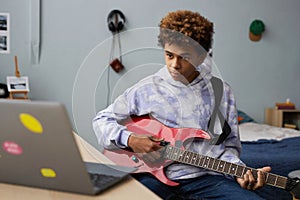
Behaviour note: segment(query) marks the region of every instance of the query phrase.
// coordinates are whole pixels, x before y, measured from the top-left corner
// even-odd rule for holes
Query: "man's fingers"
[[[263,187],[263,186],[265,182],[264,173],[262,171],[258,170],[257,175],[258,173],[257,181],[253,188],[253,190],[259,189],[259,188]]]

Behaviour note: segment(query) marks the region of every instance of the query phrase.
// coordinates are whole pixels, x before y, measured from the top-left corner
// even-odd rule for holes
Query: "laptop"
[[[3,99],[0,102],[0,182],[41,188],[82,194],[95,195],[105,190],[127,178],[136,169],[134,168],[104,164],[83,162],[73,134],[70,122],[65,108],[63,104],[57,102],[39,101],[9,100]]]

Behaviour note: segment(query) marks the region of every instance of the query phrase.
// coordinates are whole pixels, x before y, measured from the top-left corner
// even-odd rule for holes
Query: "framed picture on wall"
[[[0,53],[9,53],[10,47],[9,39],[10,31],[9,25],[10,23],[9,19],[10,21],[9,13],[0,13]]]
[[[29,82],[28,77],[24,76],[20,77],[12,76],[8,76],[7,79],[7,87],[9,92],[29,92]]]

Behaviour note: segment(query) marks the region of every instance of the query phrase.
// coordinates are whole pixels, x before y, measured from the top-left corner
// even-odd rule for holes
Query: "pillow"
[[[256,121],[251,117],[244,112],[240,110],[237,110],[238,114],[238,122],[239,124],[249,122],[255,122],[256,124]]]

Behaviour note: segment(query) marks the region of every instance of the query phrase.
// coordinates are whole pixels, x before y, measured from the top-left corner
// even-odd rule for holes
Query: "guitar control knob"
[[[160,144],[160,146],[166,146],[170,144],[170,142],[166,141],[161,141]]]
[[[136,156],[132,156],[132,160],[136,163],[140,162],[139,161],[139,160]]]

